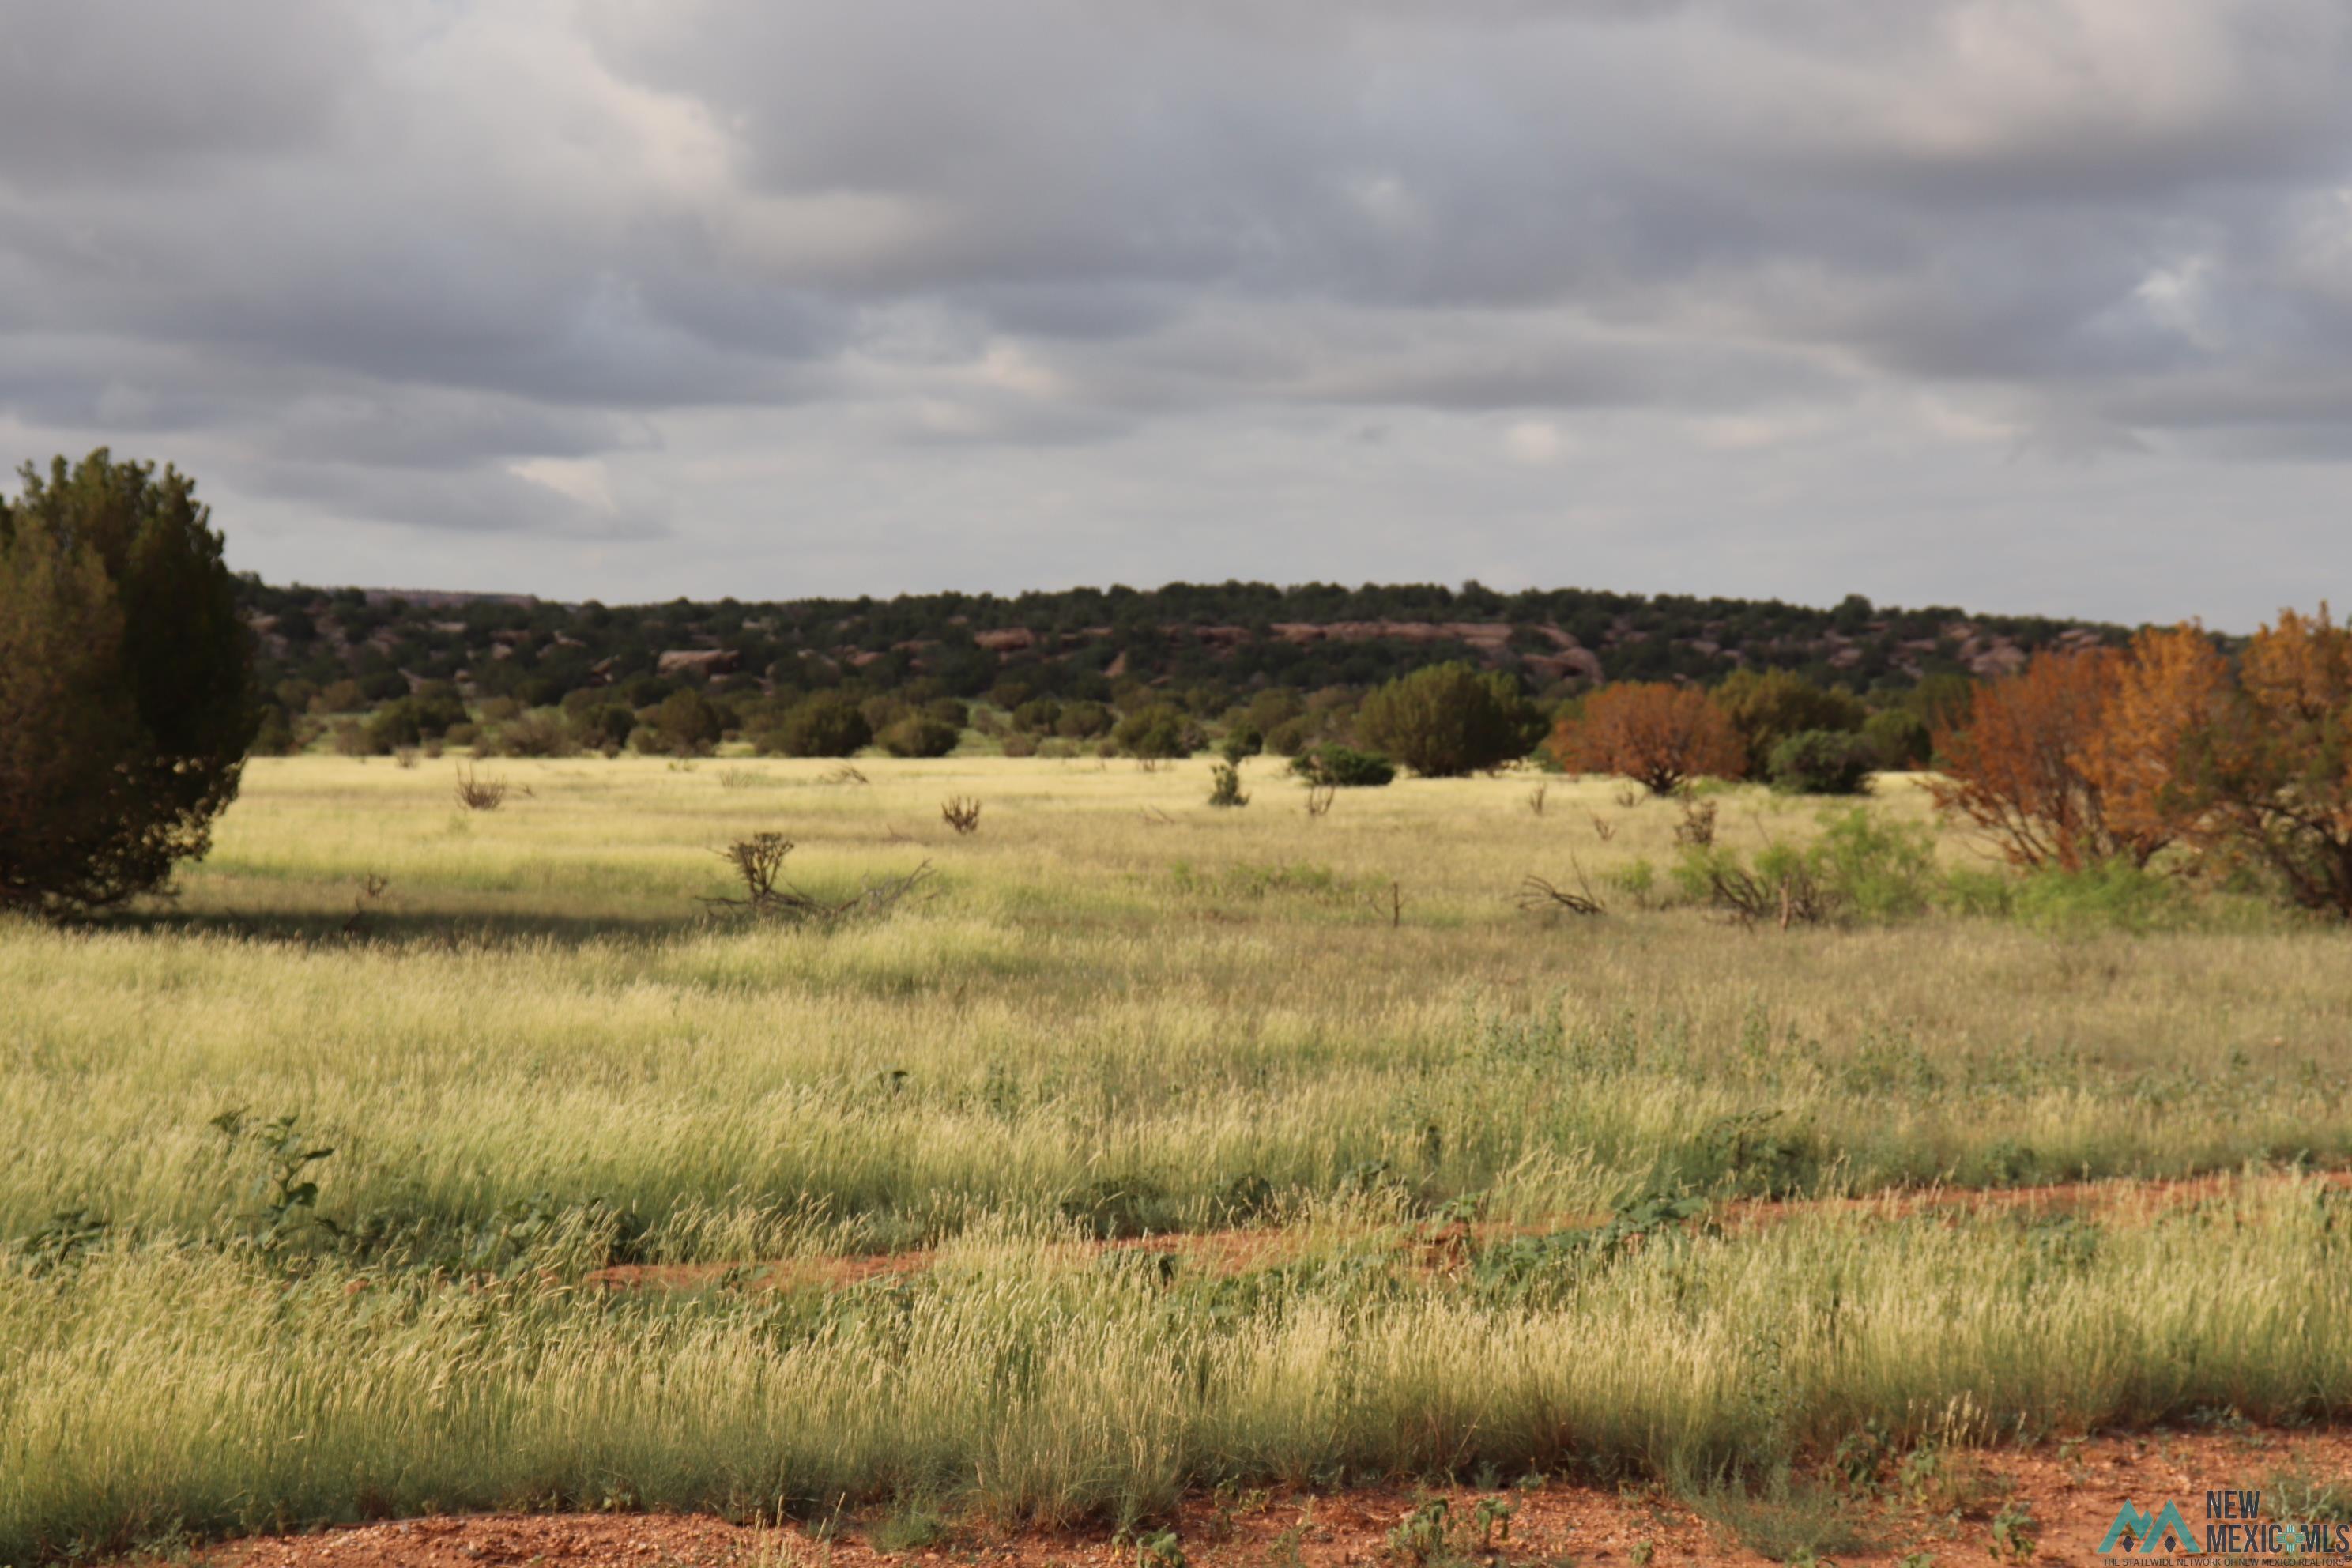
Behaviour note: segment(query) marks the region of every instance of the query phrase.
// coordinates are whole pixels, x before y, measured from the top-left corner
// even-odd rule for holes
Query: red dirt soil
[[[2192,1530],[2202,1530],[2208,1489],[2264,1488],[2284,1470],[2321,1481],[2352,1478],[2352,1433],[2250,1431],[2158,1433],[1948,1457],[1969,1481],[1957,1493],[1923,1503],[1887,1500],[1854,1504],[1851,1514],[1866,1545],[1829,1554],[1837,1563],[1894,1565],[1922,1551],[1942,1564],[2009,1560],[1994,1550],[1991,1520],[1997,1510],[2029,1510],[2039,1563],[2089,1563],[2124,1502],[2154,1510],[2171,1498]],[[657,1563],[715,1567],[867,1568],[984,1563],[1016,1568],[1134,1568],[1139,1559],[1132,1543],[1113,1542],[1108,1530],[1057,1531],[963,1526],[932,1548],[893,1554],[876,1552],[854,1525],[828,1542],[795,1527],[779,1531],[738,1525],[708,1516],[602,1514],[436,1518],[226,1543],[198,1555],[221,1568],[489,1568],[544,1563],[573,1568],[650,1568]],[[1193,1568],[1317,1568],[1402,1563],[1385,1538],[1423,1496],[1447,1496],[1458,1531],[1454,1545],[1474,1563],[1518,1564],[1763,1564],[1767,1560],[1660,1491],[1557,1484],[1502,1495],[1458,1489],[1433,1494],[1396,1487],[1315,1495],[1293,1491],[1188,1500],[1172,1524]],[[1480,1549],[1474,1517],[1478,1499],[1500,1495],[1514,1506],[1507,1538]]]

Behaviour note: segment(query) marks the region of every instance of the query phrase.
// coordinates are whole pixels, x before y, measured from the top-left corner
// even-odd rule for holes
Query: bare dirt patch
[[[2154,1509],[2173,1499],[2193,1529],[2202,1529],[2208,1490],[2267,1488],[2283,1472],[2329,1480],[2352,1475],[2352,1433],[2254,1431],[2160,1432],[1946,1456],[1964,1471],[1961,1491],[1920,1500],[1894,1496],[1852,1501],[1846,1512],[1864,1544],[1832,1554],[1837,1563],[1895,1565],[1923,1552],[1937,1563],[2027,1561],[2011,1545],[1996,1551],[1995,1518],[2010,1521],[2004,1542],[2031,1540],[2034,1563],[2089,1564],[2123,1504]],[[1388,1487],[1330,1493],[1257,1492],[1189,1499],[1172,1522],[1184,1559],[1197,1568],[1317,1568],[1409,1563],[1389,1537],[1423,1502],[1441,1497],[1450,1505],[1451,1549],[1472,1564],[1564,1566],[1568,1563],[1760,1564],[1769,1560],[1658,1489],[1551,1484],[1502,1492]],[[1153,1561],[1106,1529],[1057,1531],[961,1524],[933,1547],[892,1554],[875,1551],[854,1521],[828,1541],[802,1527],[760,1528],[699,1515],[592,1515],[439,1517],[226,1543],[202,1554],[221,1568],[475,1568],[545,1563],[583,1568],[774,1564],[805,1568],[877,1568],[882,1564],[1001,1564],[1012,1568],[1129,1568]],[[1512,1507],[1507,1531],[1481,1542],[1477,1504],[1495,1497]]]

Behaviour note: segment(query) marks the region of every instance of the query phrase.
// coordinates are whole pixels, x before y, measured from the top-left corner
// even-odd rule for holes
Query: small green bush
[[[516,757],[558,758],[576,755],[579,746],[572,730],[546,712],[529,712],[499,727],[491,744],[477,749],[483,754]]]
[[[672,693],[660,702],[652,724],[678,755],[706,755],[716,746],[725,728],[724,716],[706,697],[692,689],[682,689]]]
[[[1118,748],[1137,758],[1178,759],[1190,756],[1204,741],[1198,725],[1181,710],[1169,703],[1156,703],[1139,709],[1121,719],[1111,732]]]
[[[2051,867],[2018,879],[2011,884],[2007,913],[2021,924],[2053,934],[2077,934],[2109,930],[2140,932],[2185,923],[2190,913],[2185,890],[2175,881],[2126,859],[2110,859],[2071,871]]]
[[[873,741],[872,729],[857,705],[836,694],[819,694],[804,700],[787,712],[774,729],[761,733],[761,749],[797,757],[844,757],[853,755]]]
[[[1935,896],[1933,833],[1923,825],[1882,821],[1864,807],[1824,816],[1822,836],[1809,847],[1772,844],[1749,861],[1732,849],[1714,846],[1686,847],[1673,874],[1683,897],[1747,920],[1776,920],[1802,923],[1853,920],[1887,921],[1925,913]]]
[[[1908,771],[1926,767],[1932,755],[1932,734],[1927,721],[1917,713],[1907,710],[1892,710],[1872,715],[1864,724],[1861,733],[1875,752],[1877,767],[1884,771]]]
[[[929,758],[944,756],[953,752],[961,739],[961,729],[926,713],[907,716],[891,724],[877,737],[877,743],[891,756],[905,758]]]
[[[399,749],[417,747],[423,739],[422,728],[414,707],[404,699],[386,706],[366,721],[363,731],[368,751],[374,754],[385,754]]]
[[[1871,773],[1878,763],[1877,749],[1864,734],[1817,730],[1797,732],[1777,742],[1770,754],[1766,773],[1773,789],[1790,794],[1847,795],[1867,793]]]
[[[1100,702],[1079,701],[1062,705],[1054,722],[1054,732],[1060,738],[1075,741],[1094,739],[1109,733],[1114,721],[1111,711]]]
[[[1033,699],[1023,702],[1013,709],[1010,715],[1010,721],[1014,731],[1030,735],[1049,735],[1054,733],[1063,712],[1062,704],[1051,699]]]
[[[1396,775],[1396,764],[1383,754],[1328,743],[1295,757],[1291,770],[1310,784],[1347,787],[1376,787],[1390,784]]]
[[[1265,749],[1277,754],[1296,758],[1311,747],[1315,731],[1312,721],[1303,717],[1294,717],[1279,723],[1265,732]]]
[[[1423,776],[1453,776],[1492,768],[1528,755],[1544,732],[1542,719],[1521,695],[1517,679],[1508,674],[1482,671],[1466,663],[1454,662],[1420,669],[1379,688],[1364,700],[1358,731],[1368,742],[1397,756]]]

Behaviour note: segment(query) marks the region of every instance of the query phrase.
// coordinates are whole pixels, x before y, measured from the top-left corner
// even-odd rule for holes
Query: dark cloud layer
[[[0,0],[0,428],[26,453],[96,440],[177,458],[205,478],[244,562],[275,574],[351,580],[404,561],[404,577],[597,595],[992,587],[1129,576],[1481,577],[1831,597],[1840,593],[2245,622],[2352,563],[2335,531],[2352,422],[2352,15],[2335,0],[1475,0],[1475,4],[859,0],[858,5],[731,0]]]

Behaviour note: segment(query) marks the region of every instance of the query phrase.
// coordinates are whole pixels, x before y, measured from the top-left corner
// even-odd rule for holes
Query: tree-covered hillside
[[[1674,679],[1711,684],[1739,668],[1786,668],[1862,694],[1898,692],[1934,674],[1992,675],[2014,668],[2040,646],[2116,639],[2120,628],[2034,617],[1971,616],[1955,608],[1882,609],[1855,595],[1829,610],[1778,603],[1565,589],[1504,594],[1477,585],[1192,584],[998,595],[954,594],[769,603],[562,604],[519,595],[269,586],[248,577],[241,588],[249,620],[262,635],[268,687],[295,681],[289,697],[352,680],[371,702],[400,698],[428,683],[447,682],[471,700],[507,697],[524,707],[553,705],[586,688],[642,707],[685,687],[769,695],[837,688],[970,699],[987,695],[1106,701],[1151,687],[1190,701],[1241,699],[1272,687],[1303,691],[1374,685],[1426,665],[1460,659],[1516,675],[1531,696],[1556,700],[1605,680]]]

